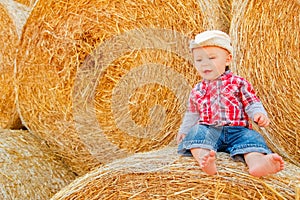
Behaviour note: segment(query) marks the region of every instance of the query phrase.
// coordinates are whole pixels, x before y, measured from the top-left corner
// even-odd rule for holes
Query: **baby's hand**
[[[262,113],[257,113],[255,114],[254,115],[254,122],[256,122],[259,126],[264,127],[268,126],[270,122],[270,120],[267,116]]]
[[[178,144],[185,138],[186,134],[178,133],[177,136],[176,141],[177,139],[177,144]]]

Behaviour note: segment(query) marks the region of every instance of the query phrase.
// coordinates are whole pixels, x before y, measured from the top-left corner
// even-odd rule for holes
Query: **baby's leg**
[[[276,173],[284,169],[284,162],[282,158],[282,157],[275,153],[266,155],[261,153],[253,152],[254,153],[249,153],[244,155],[245,160],[249,168],[249,173],[254,176],[259,177],[267,175]]]
[[[200,168],[206,173],[210,175],[213,175],[217,173],[216,162],[215,164],[216,156],[216,152],[212,150],[199,148],[194,148],[190,150],[193,156],[199,164]]]

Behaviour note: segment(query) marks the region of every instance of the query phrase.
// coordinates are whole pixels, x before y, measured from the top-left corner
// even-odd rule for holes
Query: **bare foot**
[[[216,158],[216,152],[212,150],[199,148],[193,148],[192,150],[191,148],[191,153],[198,163],[201,169],[206,173],[210,175],[213,175],[217,173],[217,170],[215,162]]]
[[[266,155],[258,153],[250,153],[246,155],[245,154],[245,158],[247,165],[248,163],[249,170],[249,174],[253,175],[251,176],[259,177],[267,175],[276,173],[284,169],[284,162],[282,158],[282,157],[275,153]]]
[[[210,175],[213,175],[217,173],[216,162],[215,164],[216,156],[216,152],[212,150],[210,150],[208,154],[205,155],[202,159],[202,161],[200,165],[201,169],[206,173]]]

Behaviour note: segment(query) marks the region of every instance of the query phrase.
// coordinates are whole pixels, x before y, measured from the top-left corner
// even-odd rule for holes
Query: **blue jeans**
[[[208,149],[216,151],[220,151],[230,153],[230,155],[233,159],[238,160],[244,161],[243,155],[247,153],[253,152],[257,152],[261,153],[268,154],[272,153],[268,147],[262,135],[255,131],[254,130],[239,126],[213,126],[197,124],[192,127],[186,136],[183,140],[178,146],[178,153],[185,156],[192,156],[190,150],[193,148],[201,148]]]

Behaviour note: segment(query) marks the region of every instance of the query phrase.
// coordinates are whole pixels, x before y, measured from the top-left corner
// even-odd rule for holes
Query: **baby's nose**
[[[203,60],[203,62],[201,64],[202,67],[205,67],[210,66],[211,62],[208,60]]]

